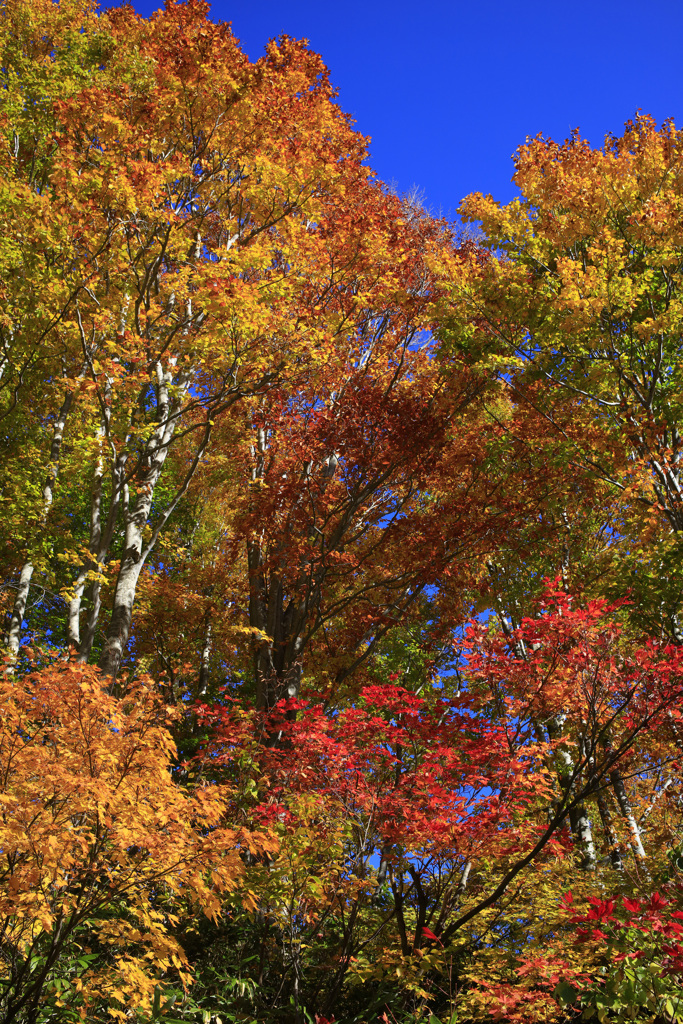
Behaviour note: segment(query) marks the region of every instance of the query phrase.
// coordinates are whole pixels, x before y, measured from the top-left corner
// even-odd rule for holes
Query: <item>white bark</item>
[[[156,366],[157,382],[157,426],[146,447],[136,483],[137,489],[132,512],[128,512],[128,502],[124,500],[125,518],[125,538],[123,555],[115,587],[112,613],[107,636],[99,662],[100,668],[109,676],[116,678],[127,644],[132,620],[133,606],[139,577],[146,560],[153,549],[163,527],[185,493],[210,441],[212,420],[207,414],[203,435],[184,479],[173,499],[160,516],[149,540],[144,544],[144,532],[147,527],[155,490],[166,460],[187,391],[187,379],[173,382],[173,365],[165,369],[159,361]]]
[[[39,520],[40,528],[44,528],[53,500],[54,487],[57,479],[64,431],[66,422],[72,403],[73,396],[71,392],[67,392],[59,412],[54,422],[47,475],[42,490],[42,506]],[[17,590],[6,638],[6,646],[14,659],[19,651],[21,630],[24,619],[34,569],[33,560],[29,555],[20,572]]]
[[[20,632],[24,617],[34,567],[31,561],[26,561],[21,570],[7,637],[7,646],[10,653],[14,656],[18,653],[20,642]]]
[[[631,835],[631,845],[637,859],[641,861],[645,860],[646,854],[642,842],[640,829],[632,810],[623,780],[618,769],[614,769],[610,774],[610,778],[621,813],[628,824]]]
[[[159,361],[156,365],[157,387],[157,426],[146,447],[142,466],[137,483],[137,494],[132,512],[126,515],[124,552],[115,588],[112,614],[108,633],[100,661],[100,666],[106,674],[116,677],[130,633],[133,605],[139,576],[151,548],[144,549],[143,535],[148,522],[155,489],[168,454],[169,447],[176,429],[177,419],[184,395],[184,389],[180,388],[174,399],[169,396],[173,381],[172,366],[165,369]]]
[[[117,458],[112,473],[112,493],[106,522],[103,530],[101,519],[102,491],[102,460],[98,460],[92,492],[90,537],[89,544],[90,561],[80,569],[74,584],[72,595],[68,608],[68,642],[79,651],[79,661],[87,662],[93,642],[100,611],[100,579],[93,579],[88,587],[88,577],[94,572],[98,572],[106,559],[113,539],[124,489],[125,467],[126,457]],[[80,621],[83,598],[87,587],[88,615],[84,633],[81,637]]]
[[[81,569],[74,584],[73,595],[69,602],[68,608],[67,633],[69,642],[73,647],[78,648],[80,644],[80,614],[82,599],[88,575],[92,568],[91,563]],[[101,507],[103,474],[104,470],[101,452],[97,460],[92,492],[89,549],[91,554],[99,553],[101,534]],[[99,430],[100,444],[104,433],[104,427]]]
[[[201,653],[200,658],[199,685],[199,696],[205,696],[208,688],[210,669],[210,659],[212,643],[212,627],[210,613],[207,612],[205,619],[205,627]]]

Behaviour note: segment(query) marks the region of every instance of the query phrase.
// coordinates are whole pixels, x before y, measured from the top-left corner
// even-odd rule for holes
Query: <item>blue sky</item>
[[[403,191],[419,186],[430,209],[454,217],[460,198],[472,191],[491,192],[498,201],[513,197],[511,156],[518,145],[537,133],[563,140],[575,126],[596,146],[609,131],[620,135],[623,123],[639,109],[661,121],[669,116],[683,126],[683,3],[679,0],[578,0],[567,4],[526,0],[418,0],[389,3],[376,0],[318,0],[214,0],[211,18],[230,22],[246,53],[256,60],[268,39],[283,33],[309,40],[330,68],[342,108],[352,114],[360,131],[371,137],[371,163],[381,177]],[[134,0],[134,8],[146,16],[160,5],[160,0]]]

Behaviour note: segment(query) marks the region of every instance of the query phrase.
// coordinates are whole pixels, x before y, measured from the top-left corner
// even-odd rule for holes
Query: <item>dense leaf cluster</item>
[[[448,1024],[458,1022],[683,1021],[683,838],[682,411],[683,133],[641,117],[596,151],[576,135],[561,146],[538,137],[518,150],[515,177],[522,198],[504,207],[478,194],[463,201],[462,216],[481,225],[475,241],[380,184],[366,165],[366,142],[339,108],[323,61],[304,44],[283,37],[252,63],[201,0],[173,1],[147,20],[127,6],[99,13],[89,0],[4,0],[0,7],[0,573],[4,615],[0,677],[0,1020],[22,1024],[73,1021]]]

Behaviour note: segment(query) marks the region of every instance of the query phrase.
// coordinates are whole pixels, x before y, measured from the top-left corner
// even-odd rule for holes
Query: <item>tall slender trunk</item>
[[[472,867],[472,861],[468,860],[465,864],[458,885],[458,891],[462,893],[466,891]]]
[[[33,562],[29,560],[24,563],[20,572],[15,599],[9,624],[6,640],[6,644],[9,651],[14,657],[18,653],[20,642],[20,633],[25,613],[34,567]]]
[[[157,362],[157,426],[146,447],[143,460],[137,476],[137,492],[132,512],[126,513],[124,551],[115,587],[112,612],[108,631],[98,666],[106,674],[116,679],[130,633],[133,608],[138,580],[146,559],[151,551],[153,542],[144,547],[143,534],[148,522],[155,490],[169,451],[169,447],[176,429],[177,419],[184,395],[184,387],[176,385],[178,389],[172,399],[173,374],[171,369],[165,369]]]
[[[222,405],[215,403],[202,425],[202,435],[184,477],[164,511],[157,516],[157,521],[146,544],[143,543],[144,532],[148,525],[154,495],[177,427],[182,406],[187,393],[188,376],[174,380],[172,368],[165,369],[159,361],[156,366],[157,426],[146,446],[136,476],[136,492],[132,513],[127,496],[128,484],[124,481],[121,488],[125,526],[124,550],[114,590],[113,605],[108,631],[98,665],[106,675],[116,678],[129,638],[138,579],[146,561],[152,551],[163,528],[187,490],[210,442],[216,409],[223,411],[239,399],[239,390],[232,391],[227,401],[223,395]]]
[[[611,864],[614,870],[623,871],[623,863],[619,841],[614,826],[610,809],[604,790],[599,786],[596,792],[597,805],[601,820],[609,845],[609,855]]]
[[[250,594],[250,625],[267,635],[257,640],[254,655],[254,670],[256,686],[256,707],[262,711],[270,711],[279,700],[298,698],[303,677],[303,660],[305,644],[305,629],[311,609],[319,603],[326,570],[318,570],[312,575],[308,561],[302,562],[300,576],[286,588],[279,574],[267,566],[268,557],[278,553],[277,547],[266,554],[263,535],[254,534],[247,542]],[[252,448],[252,484],[264,478],[268,437],[265,428],[258,428],[256,443]],[[335,474],[339,457],[333,452],[319,466],[319,486],[324,490]],[[310,480],[313,472],[313,462],[304,465],[302,483]],[[330,546],[333,550],[341,537],[342,529],[339,538],[330,538]],[[315,535],[314,523],[308,523],[308,535]],[[272,742],[278,742],[278,737],[272,737]]]
[[[204,632],[200,657],[200,661],[198,685],[199,695],[205,696],[208,688],[210,672],[210,660],[212,644],[212,634],[211,611],[208,609],[204,618]]]
[[[86,593],[88,612],[85,626],[79,647],[77,660],[84,665],[88,662],[94,641],[101,608],[101,580],[96,580],[91,583]]]
[[[91,506],[91,518],[88,561],[81,569],[75,581],[68,609],[68,641],[78,652],[78,660],[82,663],[87,663],[93,644],[101,606],[101,582],[99,578],[88,580],[93,572],[99,572],[102,564],[106,560],[114,536],[125,487],[125,472],[126,456],[119,456],[112,468],[112,492],[104,528],[101,521],[102,507],[103,463],[98,459],[93,484]],[[82,636],[80,621],[84,597],[88,610],[85,627]]]
[[[102,447],[107,434],[111,412],[109,402],[111,389],[108,387],[105,394],[105,402],[103,414],[97,433],[98,452],[91,494],[91,513],[88,551],[91,557],[79,573],[73,587],[73,595],[69,602],[67,620],[67,633],[69,644],[78,649],[80,642],[80,616],[81,604],[87,578],[93,567],[93,560],[99,561],[98,556],[102,537],[101,518],[102,492],[104,471]],[[112,504],[116,498],[112,493]]]
[[[646,855],[642,841],[640,829],[632,810],[621,774],[616,767],[610,774],[610,778],[621,813],[628,825],[631,836],[631,846],[638,861],[645,861]]]
[[[71,391],[67,391],[61,407],[54,422],[48,469],[42,492],[42,506],[39,522],[40,528],[44,528],[53,500],[53,493],[58,474],[64,430],[68,415],[72,405],[73,395]],[[30,553],[20,572],[17,591],[6,637],[6,645],[11,655],[15,657],[19,650],[21,629],[25,614],[31,582],[34,571],[34,565]]]
[[[569,814],[569,822],[572,833],[578,841],[583,855],[581,866],[587,870],[594,870],[597,862],[592,826],[585,803],[581,801],[572,808]],[[575,791],[576,779],[576,766],[568,751],[558,748],[557,752],[559,757],[558,780],[560,787],[568,798]],[[565,715],[559,713],[546,723],[550,739],[557,739],[561,736]],[[581,751],[585,747],[581,737]]]

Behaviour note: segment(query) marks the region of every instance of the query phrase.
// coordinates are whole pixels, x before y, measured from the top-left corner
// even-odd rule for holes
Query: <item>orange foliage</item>
[[[0,683],[1,850],[0,909],[3,974],[0,985],[7,987],[7,1021],[37,1005],[47,975],[58,969],[60,958],[75,950],[111,949],[113,955],[74,975],[56,1003],[75,1002],[84,1009],[95,996],[112,1003],[111,1014],[125,1016],[116,1006],[150,1007],[158,971],[175,971],[183,983],[190,981],[184,952],[168,931],[180,907],[190,905],[215,919],[227,894],[238,893],[243,869],[240,851],[263,852],[275,848],[269,833],[255,835],[225,823],[229,794],[217,784],[183,789],[174,776],[175,747],[168,729],[178,712],[161,706],[150,681],[138,681],[120,698],[103,691],[99,673],[92,668],[68,664],[41,671],[20,680],[3,677]]]

